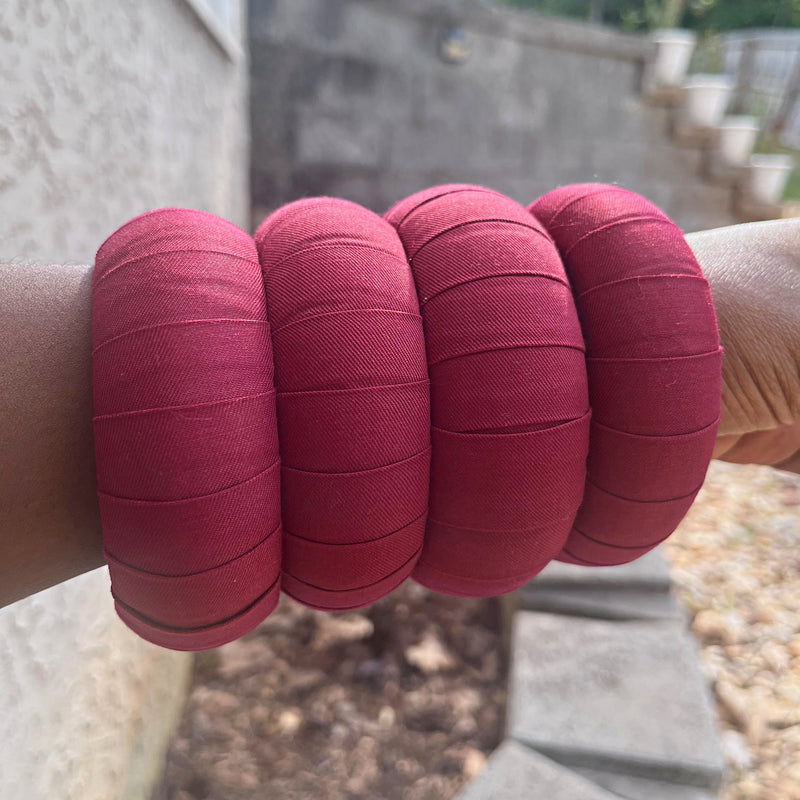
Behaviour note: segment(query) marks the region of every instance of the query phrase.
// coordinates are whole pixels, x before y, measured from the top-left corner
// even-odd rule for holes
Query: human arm
[[[88,266],[37,266],[16,264],[0,266],[0,475],[0,607],[103,564],[100,521],[96,493],[92,431],[90,299],[92,269]]]
[[[91,416],[91,266],[0,266],[0,443],[0,607],[103,564],[100,521],[96,493]],[[771,464],[800,473],[800,221],[786,220],[736,226],[688,235],[688,239],[712,287],[724,349],[723,417],[715,455],[729,461]]]

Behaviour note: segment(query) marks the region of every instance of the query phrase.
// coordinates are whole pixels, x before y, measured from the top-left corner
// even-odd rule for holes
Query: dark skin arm
[[[0,553],[0,607],[103,564],[101,530],[97,500],[92,435],[90,304],[91,266],[0,266],[0,343]]]
[[[0,266],[0,461],[0,607],[104,564],[97,502],[91,419],[90,266]],[[687,236],[713,289],[724,349],[723,418],[714,456],[732,462],[769,464],[800,473],[800,221],[785,220],[724,228]]]

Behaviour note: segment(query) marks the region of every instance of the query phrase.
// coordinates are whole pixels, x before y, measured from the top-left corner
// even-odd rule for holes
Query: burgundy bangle
[[[168,648],[196,650],[222,645],[252,629],[275,607],[280,589],[308,606],[333,611],[361,607],[386,595],[410,576],[433,590],[460,596],[490,596],[517,589],[553,559],[593,565],[623,564],[647,552],[672,532],[695,498],[710,460],[720,414],[721,349],[710,289],[679,229],[649,201],[616,186],[563,186],[525,209],[501,194],[480,187],[453,185],[426,190],[397,204],[383,219],[355,204],[330,198],[302,200],[271,214],[253,238],[212,214],[167,208],[137,217],[114,233],[98,251],[93,287],[94,429],[103,535],[116,607],[123,620],[142,637]]]

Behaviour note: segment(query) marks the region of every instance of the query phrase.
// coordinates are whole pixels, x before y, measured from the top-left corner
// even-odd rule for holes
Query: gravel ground
[[[800,478],[768,468],[738,466],[715,463],[693,508],[667,546],[677,590],[693,617],[692,628],[702,644],[702,663],[714,687],[732,779],[722,796],[727,800],[800,800]]]
[[[171,743],[164,780],[152,800],[447,800],[482,769],[487,755],[499,744],[503,733],[507,663],[499,600],[462,600],[435,595],[409,581],[389,597],[362,612],[334,615],[311,611],[284,597],[278,608],[252,635],[198,657],[193,685],[179,730]]]

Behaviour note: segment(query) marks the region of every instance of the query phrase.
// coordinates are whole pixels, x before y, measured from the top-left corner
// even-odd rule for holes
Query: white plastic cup
[[[691,31],[679,29],[662,29],[652,32],[651,39],[657,46],[656,52],[652,66],[652,82],[655,87],[679,87],[685,78],[696,43],[696,34]]]
[[[724,163],[729,166],[739,167],[747,165],[755,145],[760,130],[759,119],[753,116],[726,116],[719,125],[718,152]]]
[[[750,157],[750,192],[752,199],[759,203],[768,204],[775,204],[780,203],[788,180],[794,168],[794,161],[791,156],[782,154],[757,154]]]
[[[689,77],[684,83],[685,95],[684,102],[685,120],[690,126],[704,128],[718,127],[721,122],[734,88],[734,81],[726,75],[697,74]]]

